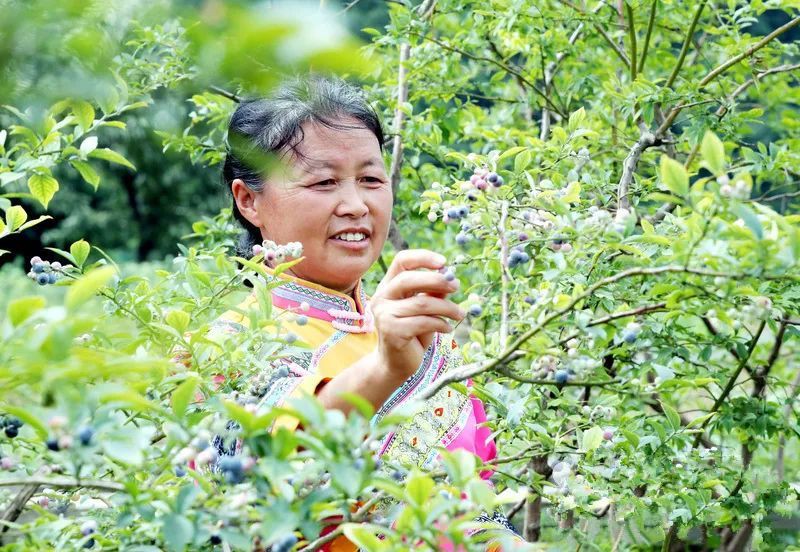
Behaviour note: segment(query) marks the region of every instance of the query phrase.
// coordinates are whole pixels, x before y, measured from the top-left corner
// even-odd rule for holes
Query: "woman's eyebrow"
[[[334,169],[338,168],[338,164],[323,160],[312,163],[314,164],[305,163],[302,168],[304,172],[309,173],[317,169]],[[372,158],[362,162],[357,168],[359,170],[369,167],[376,167],[385,168],[382,160]]]

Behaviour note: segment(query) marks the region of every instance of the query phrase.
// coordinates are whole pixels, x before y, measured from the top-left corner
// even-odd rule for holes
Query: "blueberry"
[[[466,206],[462,206],[458,208],[459,218],[461,218],[466,217],[469,213],[469,208]]]
[[[97,525],[96,521],[92,520],[88,520],[82,524],[81,529],[81,533],[84,537],[94,533],[97,529]]]
[[[630,344],[635,342],[638,336],[638,334],[637,333],[632,331],[624,330],[622,334],[622,338],[625,342]]]
[[[32,266],[32,271],[37,274],[39,274],[44,273],[45,269],[45,265],[42,263],[37,263]]]
[[[493,182],[491,182],[493,186],[497,188],[503,185],[504,184],[504,180],[498,175],[496,180]]]
[[[37,275],[36,280],[39,285],[46,285],[48,284],[50,279],[48,274],[42,273],[41,273]]]
[[[455,279],[455,275],[452,270],[448,269],[444,274],[444,277],[446,281],[452,281]]]
[[[7,426],[4,431],[7,438],[15,438],[18,434],[18,428],[13,426]]]
[[[457,208],[451,208],[447,210],[446,215],[451,219],[459,219],[460,217],[460,210]]]
[[[48,283],[50,284],[54,284],[57,282],[58,278],[56,274],[57,273],[52,272],[48,274]]]
[[[94,547],[95,542],[94,538],[90,538],[84,543],[83,548],[90,548]]]
[[[560,369],[555,372],[555,381],[560,384],[563,384],[567,382],[569,378],[569,374],[566,370]]]
[[[354,467],[359,471],[363,469],[365,464],[365,460],[361,458],[357,458],[354,462]]]
[[[292,534],[288,534],[280,538],[272,547],[273,552],[289,552],[294,546],[298,540],[296,536]]]
[[[299,315],[296,320],[296,323],[301,326],[305,326],[308,322],[308,317],[304,315]]]
[[[395,470],[392,474],[392,478],[396,481],[402,481],[404,477],[404,475],[401,471],[397,470]]]
[[[468,192],[466,196],[469,201],[476,201],[478,198],[479,197],[475,194],[471,192]]]
[[[244,480],[244,476],[242,472],[229,471],[225,471],[224,476],[227,483],[232,485],[236,485],[240,483]]]
[[[225,456],[220,459],[218,465],[221,471],[237,471],[241,472],[243,469],[242,463],[240,458],[235,456]]]
[[[30,262],[31,266],[42,263],[42,259],[38,256],[35,256],[31,258]]]
[[[84,426],[78,431],[77,436],[82,446],[88,446],[91,442],[94,432],[92,428],[87,426]]]
[[[468,235],[467,235],[463,233],[459,233],[456,237],[456,242],[457,244],[462,246],[466,244],[467,243],[469,239]]]
[[[210,537],[209,541],[211,545],[219,545],[222,543],[222,539],[219,535],[215,534],[214,534]]]
[[[485,179],[490,183],[494,185],[498,180],[500,178],[498,174],[494,172],[489,172]]]
[[[480,316],[482,313],[482,307],[479,305],[475,304],[471,306],[470,306],[468,310],[468,314],[471,316]]]
[[[520,242],[524,242],[529,240],[529,238],[528,234],[527,234],[523,232],[519,233],[517,237]]]
[[[530,305],[533,305],[536,301],[537,300],[533,297],[529,295],[524,298],[524,302]]]
[[[185,476],[187,472],[186,471],[182,466],[176,466],[174,472],[177,477],[181,477]]]
[[[55,452],[60,450],[59,444],[57,438],[50,438],[46,441],[46,445],[48,449]]]

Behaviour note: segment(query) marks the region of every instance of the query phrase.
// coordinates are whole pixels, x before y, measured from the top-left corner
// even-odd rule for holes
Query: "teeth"
[[[336,236],[335,239],[346,241],[360,241],[365,239],[366,235],[362,233],[344,233]]]

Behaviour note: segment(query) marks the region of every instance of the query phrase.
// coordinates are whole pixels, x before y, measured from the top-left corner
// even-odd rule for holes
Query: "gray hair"
[[[281,86],[269,97],[244,100],[240,102],[230,119],[227,138],[228,147],[222,173],[224,184],[229,192],[232,181],[238,178],[251,190],[258,192],[263,191],[265,176],[265,163],[254,162],[256,158],[276,154],[282,157],[289,153],[301,158],[297,148],[304,138],[302,124],[311,121],[336,129],[359,128],[337,122],[341,117],[353,118],[375,135],[382,150],[384,139],[384,133],[380,119],[375,110],[369,105],[360,89],[337,78],[318,76],[297,78]],[[237,254],[244,257],[250,257],[253,245],[261,243],[262,237],[259,229],[241,215],[234,199],[232,203],[233,216],[244,229],[237,246]]]

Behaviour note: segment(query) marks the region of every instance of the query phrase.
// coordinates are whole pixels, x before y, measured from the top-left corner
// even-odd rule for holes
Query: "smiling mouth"
[[[349,232],[345,233],[339,234],[329,239],[337,241],[348,243],[359,243],[367,241],[370,237],[366,234],[361,232]]]

